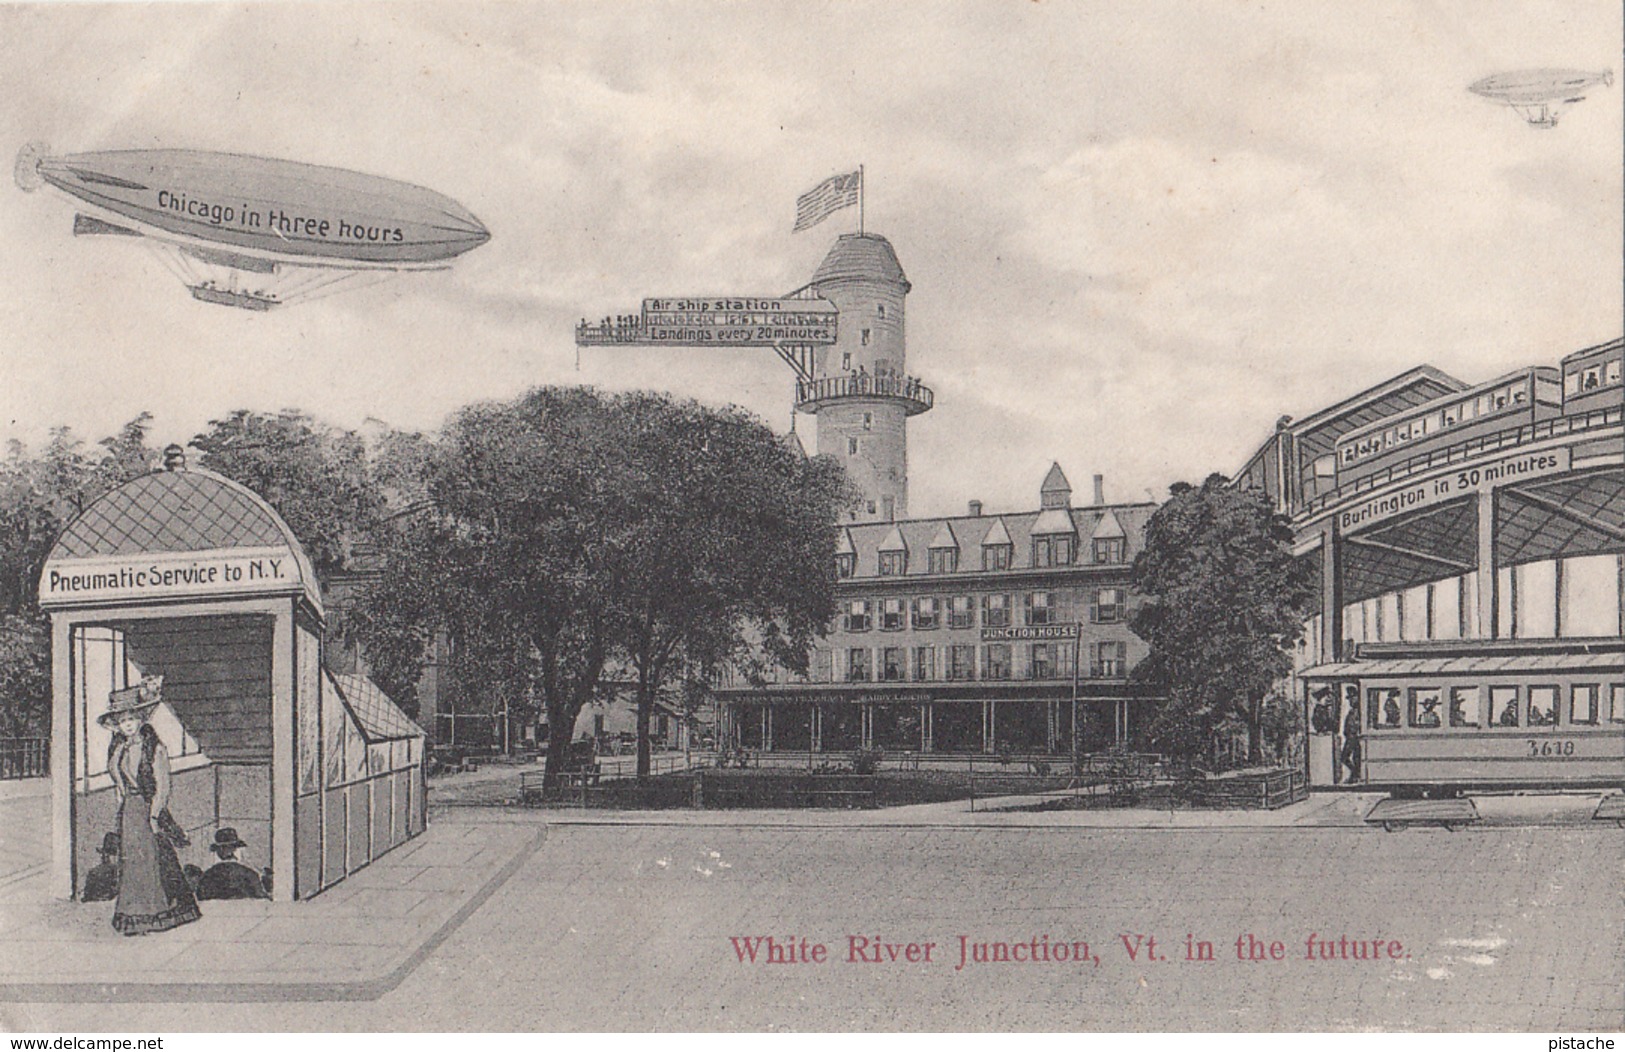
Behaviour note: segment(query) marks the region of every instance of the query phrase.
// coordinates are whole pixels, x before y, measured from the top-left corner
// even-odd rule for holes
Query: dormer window
[[[955,548],[933,548],[928,551],[929,567],[929,572],[933,574],[945,574],[957,572],[959,551]]]
[[[835,558],[836,576],[840,579],[850,578],[855,574],[856,554],[838,554]]]
[[[1036,536],[1032,539],[1033,547],[1032,566],[1037,567],[1045,567],[1070,565],[1073,560],[1075,538],[1067,534],[1056,534],[1052,535]]]
[[[884,551],[878,553],[878,571],[881,576],[900,576],[907,573],[907,551]]]
[[[1004,571],[1010,568],[1012,556],[1013,546],[1009,544],[997,544],[993,545],[983,545],[983,571]]]
[[[1093,561],[1098,564],[1120,564],[1126,560],[1126,539],[1121,537],[1113,538],[1094,538],[1093,543]]]

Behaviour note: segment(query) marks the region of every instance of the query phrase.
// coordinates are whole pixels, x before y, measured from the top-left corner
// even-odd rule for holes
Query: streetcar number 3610
[[[1571,740],[1548,740],[1542,741],[1528,740],[1529,752],[1529,757],[1541,757],[1570,756],[1574,755],[1575,743]]]

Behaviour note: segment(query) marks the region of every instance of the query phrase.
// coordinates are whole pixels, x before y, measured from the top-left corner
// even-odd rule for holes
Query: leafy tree
[[[1241,722],[1247,729],[1249,762],[1262,761],[1267,698],[1291,669],[1291,649],[1298,639],[1313,596],[1309,569],[1292,558],[1290,524],[1273,512],[1262,493],[1233,487],[1222,475],[1212,475],[1199,487],[1180,482],[1148,522],[1145,545],[1134,564],[1135,587],[1144,600],[1132,620],[1133,630],[1150,644],[1150,655],[1135,669],[1135,677],[1168,699],[1150,729],[1153,738],[1173,751],[1187,755],[1203,751],[1227,719]]]
[[[650,724],[658,694],[685,675],[709,672],[752,647],[777,666],[805,673],[811,641],[835,615],[833,550],[837,515],[852,499],[838,465],[828,460],[809,460],[791,450],[763,424],[739,409],[714,409],[649,393],[617,398],[625,470],[615,498],[622,541],[610,550],[610,571],[615,582],[617,650],[636,675],[638,776],[646,779],[650,769]]]
[[[191,445],[203,452],[199,465],[247,486],[277,510],[304,547],[320,577],[345,566],[354,544],[374,528],[385,511],[385,492],[374,477],[366,443],[360,434],[320,423],[302,411],[290,409],[273,415],[240,410],[210,422],[208,430],[193,438]]]

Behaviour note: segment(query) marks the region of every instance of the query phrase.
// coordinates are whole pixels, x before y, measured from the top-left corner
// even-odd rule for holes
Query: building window
[[[1572,686],[1570,715],[1569,722],[1573,724],[1594,725],[1598,723],[1599,707],[1599,687],[1593,684],[1581,684]]]
[[[1010,569],[1013,546],[1007,544],[983,545],[982,554],[983,571],[1004,571]]]
[[[897,647],[887,647],[882,650],[881,671],[883,681],[901,681],[904,677],[904,669],[905,661],[903,648]]]
[[[865,412],[863,415],[863,426],[865,430],[869,430],[872,428],[873,418],[871,412]]]
[[[1104,678],[1118,678],[1126,675],[1126,644],[1122,641],[1106,641],[1095,643],[1095,658],[1092,669],[1094,676]]]
[[[1368,727],[1373,730],[1398,729],[1401,725],[1400,690],[1391,688],[1371,688],[1367,690]]]
[[[1097,538],[1092,541],[1093,561],[1098,564],[1119,564],[1126,561],[1126,538]]]
[[[853,576],[855,569],[856,557],[855,553],[845,553],[837,555],[835,560],[837,577],[843,579]]]
[[[1043,567],[1070,565],[1073,560],[1073,552],[1074,538],[1066,534],[1037,536],[1032,539],[1033,551],[1032,566]]]
[[[973,627],[974,616],[971,596],[956,596],[949,599],[948,616],[948,627],[952,629],[965,629]]]
[[[1052,595],[1048,592],[1035,592],[1025,595],[1025,616],[1026,624],[1030,626],[1048,625],[1052,623],[1051,618],[1051,605]]]
[[[1410,727],[1428,729],[1441,727],[1439,707],[1441,700],[1439,688],[1414,688],[1409,691],[1410,719]]]
[[[1054,669],[1052,645],[1047,643],[1031,644],[1030,654],[1029,671],[1030,678],[1037,680],[1051,679],[1054,675]]]
[[[928,646],[922,646],[914,648],[914,679],[919,682],[932,681],[936,679],[936,652],[934,647]]]
[[[1531,686],[1529,690],[1529,697],[1527,727],[1556,725],[1558,717],[1558,705],[1559,689],[1555,686]]]
[[[833,652],[827,649],[819,648],[814,651],[811,667],[811,681],[817,683],[827,683],[832,682],[832,664]]]
[[[913,618],[912,627],[917,630],[929,630],[938,628],[940,624],[940,617],[939,600],[935,597],[921,597],[915,599],[913,603]]]
[[[1450,689],[1449,725],[1453,727],[1481,727],[1486,720],[1482,709],[1482,693],[1477,686],[1457,686]]]
[[[870,652],[868,648],[850,648],[848,651],[847,682],[866,682],[870,680],[869,658]]]
[[[871,628],[870,605],[869,600],[860,599],[849,601],[845,617],[845,630],[849,632],[866,632]]]
[[[907,573],[907,551],[893,551],[882,551],[878,553],[878,571],[881,576],[900,576]]]
[[[848,454],[855,457],[859,452],[859,440],[856,438],[848,438]],[[874,510],[871,505],[870,511]]]
[[[928,551],[929,567],[929,572],[935,574],[944,574],[957,572],[959,551],[954,548],[933,548]]]
[[[983,595],[982,602],[982,623],[984,628],[997,628],[1008,627],[1010,623],[1009,595],[1000,594]]]
[[[851,356],[850,352],[843,352],[841,368],[848,371],[851,369]]]
[[[955,645],[948,648],[947,680],[970,680],[974,678],[975,649],[974,645]]]
[[[876,511],[876,505],[874,501],[867,501],[867,514],[873,515]]]
[[[861,346],[869,346],[871,341],[871,330],[866,328],[861,330]]]
[[[1493,726],[1515,728],[1520,726],[1519,711],[1519,695],[1518,688],[1513,686],[1491,688],[1491,710],[1495,713]]]
[[[1008,643],[986,644],[984,652],[983,680],[1005,680],[1011,678],[1011,648]]]
[[[880,628],[884,631],[901,631],[905,626],[904,612],[905,608],[905,601],[900,598],[888,598],[881,601],[880,612]]]
[[[1101,588],[1096,591],[1091,620],[1096,623],[1115,623],[1121,621],[1124,613],[1124,590],[1120,588]]]

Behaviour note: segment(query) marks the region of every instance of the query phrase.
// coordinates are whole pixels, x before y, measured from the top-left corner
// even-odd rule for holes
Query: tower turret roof
[[[817,269],[811,281],[813,285],[845,280],[883,281],[900,284],[905,294],[912,288],[888,239],[878,234],[842,234]]]

